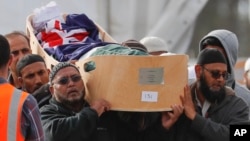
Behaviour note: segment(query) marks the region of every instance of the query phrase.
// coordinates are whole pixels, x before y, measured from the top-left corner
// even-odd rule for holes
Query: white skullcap
[[[250,70],[250,58],[248,58],[245,63],[244,70],[245,72],[249,70]]]
[[[159,51],[168,51],[167,45],[165,41],[162,39],[158,37],[150,36],[149,37],[145,37],[140,40],[140,44],[141,42],[147,49],[149,53]]]

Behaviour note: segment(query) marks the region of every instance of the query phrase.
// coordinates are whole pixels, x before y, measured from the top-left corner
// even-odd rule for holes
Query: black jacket
[[[62,104],[57,102],[54,98],[52,98],[49,105],[45,105],[40,109],[42,122],[45,133],[45,137],[47,141],[85,141],[92,140],[94,131],[96,130],[98,118],[97,112],[93,110],[86,106],[79,113],[75,113],[65,108]]]
[[[45,105],[49,104],[49,100],[50,100],[52,96],[49,90],[49,86],[50,88],[49,84],[45,84],[42,86],[34,92],[32,94],[35,98],[37,101],[39,108],[40,108]]]
[[[136,123],[140,119],[136,118],[143,113],[140,112],[134,112],[130,113],[124,112],[126,117],[131,116],[131,120],[125,121],[121,116],[120,112],[113,111],[105,112],[99,119],[96,112],[88,107],[87,103],[84,108],[79,113],[75,113],[66,109],[63,105],[59,103],[52,97],[49,104],[44,106],[40,109],[42,122],[44,128],[46,140],[51,141],[156,141],[166,141],[166,133],[165,129],[161,125],[161,118],[160,113],[145,113],[146,117],[144,121],[146,123],[145,128],[138,130],[138,127]]]
[[[185,116],[185,114],[182,115],[171,129],[169,132],[168,140],[171,141],[184,141],[182,140],[189,141],[229,141],[230,133],[230,125],[237,124],[243,124],[244,122],[248,123],[248,117],[249,111],[248,107],[244,101],[240,98],[239,98],[234,95],[234,91],[230,88],[226,86],[226,96],[222,101],[214,103],[211,105],[207,113],[207,118],[203,117],[200,110],[197,106],[196,102],[195,102],[196,112],[197,113],[195,117],[192,121]],[[191,86],[191,91],[193,98],[193,102],[194,100],[195,91],[196,83]]]

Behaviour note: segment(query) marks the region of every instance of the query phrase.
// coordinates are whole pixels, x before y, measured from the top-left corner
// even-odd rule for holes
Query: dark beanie
[[[27,55],[26,55],[20,59],[17,63],[16,67],[16,71],[18,76],[21,76],[21,73],[22,69],[28,65],[38,62],[43,62],[45,65],[45,61],[40,55],[34,54],[29,54]]]
[[[146,47],[138,41],[136,40],[131,39],[124,41],[122,44],[122,46],[125,46],[130,48],[133,49],[139,50],[144,52],[148,52]]]
[[[64,68],[69,67],[73,67],[74,68],[79,72],[78,68],[76,66],[69,62],[61,62],[59,63],[53,67],[50,73],[49,77],[49,81],[52,85],[52,82],[58,71]]]
[[[203,49],[199,54],[197,60],[197,64],[201,65],[213,63],[222,63],[227,64],[226,58],[224,56],[218,49],[210,48],[205,48],[207,49]]]

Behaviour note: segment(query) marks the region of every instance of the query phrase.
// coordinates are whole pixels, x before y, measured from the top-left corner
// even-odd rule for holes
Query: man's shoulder
[[[68,113],[68,111],[62,106],[57,102],[56,102],[54,98],[52,98],[50,99],[48,104],[44,105],[39,109],[41,113],[41,114],[45,114],[48,113],[46,114],[52,113],[56,113],[54,114],[59,113]]]
[[[50,92],[49,89],[49,84],[45,84],[42,86],[34,92],[32,94],[35,98],[37,101],[39,105],[39,107],[41,107],[46,104],[48,104],[51,97],[52,97]]]
[[[249,106],[250,106],[250,91],[246,88],[241,85],[242,84],[236,83],[235,87],[235,91],[236,95],[237,96],[241,98],[245,101],[246,101]]]
[[[32,109],[39,106],[38,105],[38,104],[36,100],[31,94],[27,93],[28,94],[26,99],[25,100],[23,106],[25,107],[29,107],[27,108]]]
[[[235,87],[235,91],[238,92],[248,94],[250,98],[250,90],[249,90],[245,87],[242,85],[238,83],[236,83]]]
[[[43,107],[40,108],[40,111],[51,109],[58,109],[59,107],[59,105],[58,104],[53,102],[53,98],[50,99],[48,104],[43,106]]]

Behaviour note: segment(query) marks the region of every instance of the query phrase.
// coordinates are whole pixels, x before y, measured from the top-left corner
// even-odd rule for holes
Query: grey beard
[[[85,103],[84,97],[82,96],[81,98],[71,101],[70,101],[66,99],[60,99],[61,103],[66,107],[71,110],[75,112],[79,112],[83,107]]]

